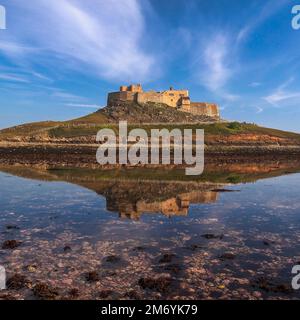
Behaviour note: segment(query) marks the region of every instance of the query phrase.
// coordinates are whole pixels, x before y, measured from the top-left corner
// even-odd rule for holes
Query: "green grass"
[[[55,138],[70,138],[86,136],[95,136],[99,130],[103,128],[111,128],[118,134],[118,124],[106,124],[107,116],[98,112],[96,112],[85,117],[63,122],[47,121],[43,122],[31,123],[6,129],[0,131],[0,139],[4,140],[8,138],[21,137],[29,137],[44,133]],[[206,136],[215,135],[227,136],[241,134],[248,134],[267,135],[275,137],[295,140],[300,141],[300,134],[280,130],[261,127],[255,124],[234,122],[216,122],[218,123],[206,124],[167,124],[149,124],[145,125],[141,124],[128,124],[128,130],[139,128],[145,129],[150,136],[151,129],[161,129],[165,128],[169,130],[177,128],[183,131],[185,129],[204,129]]]
[[[86,116],[81,117],[76,119],[64,122],[66,124],[71,124],[69,125],[75,124],[73,125],[80,124],[86,124],[84,125],[93,124],[99,124],[103,123],[103,124],[108,122],[108,118],[105,114],[101,113],[98,111],[95,112]]]
[[[61,125],[61,122],[49,121],[46,121],[42,122],[30,123],[13,127],[1,130],[0,133],[0,139],[3,138],[12,138],[18,136],[31,136],[45,132],[48,132],[49,130],[50,129],[58,126]]]

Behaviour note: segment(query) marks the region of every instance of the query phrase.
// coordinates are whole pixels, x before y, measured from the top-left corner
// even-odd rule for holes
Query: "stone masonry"
[[[172,87],[168,90],[159,92],[151,90],[149,91],[143,91],[142,86],[139,84],[135,85],[125,86],[124,85],[120,87],[120,91],[114,92],[108,94],[108,105],[112,105],[121,102],[129,101],[136,102],[141,104],[150,102],[157,103],[162,103],[181,111],[186,112],[197,115],[203,115],[218,119],[220,118],[220,114],[218,105],[216,104],[204,102],[191,102],[188,90],[174,90]]]

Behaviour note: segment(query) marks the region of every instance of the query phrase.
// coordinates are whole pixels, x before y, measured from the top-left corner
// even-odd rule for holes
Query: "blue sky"
[[[292,8],[295,4],[300,4],[300,0],[250,0],[246,1],[234,0],[87,0],[0,0],[0,4],[6,7],[7,29],[0,32],[0,128],[31,121],[71,119],[94,111],[105,105],[107,92],[118,90],[119,84],[142,83],[145,89],[163,90],[171,86],[189,89],[192,100],[216,102],[221,106],[223,118],[253,122],[267,126],[300,132],[300,31],[291,28]]]

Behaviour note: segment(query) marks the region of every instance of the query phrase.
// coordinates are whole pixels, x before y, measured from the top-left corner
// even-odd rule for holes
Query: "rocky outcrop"
[[[118,122],[121,120],[126,120],[130,123],[183,123],[181,124],[188,123],[211,122],[216,122],[216,118],[203,114],[196,115],[191,113],[187,112],[180,111],[165,104],[161,103],[156,103],[150,102],[146,103],[124,102],[110,104],[110,105],[99,112],[103,113],[109,118],[111,122]]]

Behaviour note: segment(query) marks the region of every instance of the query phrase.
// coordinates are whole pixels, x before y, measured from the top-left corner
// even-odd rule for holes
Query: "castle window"
[[[174,96],[174,94],[172,93],[170,93],[169,96]]]

